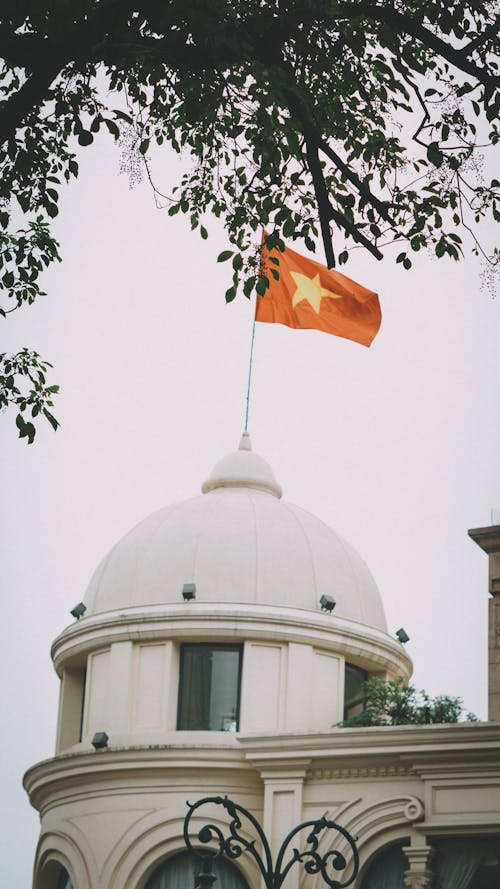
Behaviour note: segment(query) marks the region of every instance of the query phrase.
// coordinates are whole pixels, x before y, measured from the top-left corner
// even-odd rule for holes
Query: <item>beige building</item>
[[[295,824],[324,816],[339,823],[356,838],[361,865],[353,889],[497,889],[500,884],[500,722],[346,729],[337,724],[360,703],[362,682],[369,676],[410,678],[413,667],[402,644],[387,629],[381,597],[368,568],[351,546],[319,519],[286,501],[269,465],[253,452],[245,434],[238,451],[222,458],[204,484],[200,496],[155,512],[119,541],[96,570],[85,596],[86,612],[56,639],[51,652],[61,685],[56,755],[28,770],[24,785],[41,818],[41,833],[35,861],[33,889],[192,889],[196,864],[186,851],[182,833],[187,801],[223,793],[251,811],[263,826],[274,852]],[[219,889],[260,889],[261,879],[255,862],[249,852],[234,861],[217,863]],[[327,883],[297,862],[290,870],[283,889],[319,889]],[[229,821],[223,810],[212,807],[209,820],[223,830]],[[332,888],[346,884],[350,863],[345,871],[330,873]],[[500,633],[491,630],[492,661],[500,649]],[[470,534],[483,546],[487,528]],[[321,854],[329,850],[326,832],[320,839]]]

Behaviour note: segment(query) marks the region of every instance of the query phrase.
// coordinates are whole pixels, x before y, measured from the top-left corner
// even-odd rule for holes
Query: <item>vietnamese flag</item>
[[[276,250],[267,250],[263,244],[261,254],[263,267],[270,284],[263,297],[257,296],[255,320],[261,322],[280,323],[293,328],[316,329],[369,346],[377,333],[381,323],[381,312],[377,294],[350,279],[344,275],[298,253],[287,247],[283,253]],[[279,280],[274,280],[272,269],[279,271]],[[279,265],[271,262],[271,258],[279,259]]]

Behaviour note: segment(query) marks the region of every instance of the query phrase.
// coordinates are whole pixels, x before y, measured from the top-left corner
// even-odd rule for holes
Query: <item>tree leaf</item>
[[[90,131],[82,130],[78,137],[78,143],[82,146],[87,146],[93,143],[94,139],[93,135]]]
[[[427,149],[427,158],[434,166],[439,167],[443,164],[443,154],[440,150],[437,142],[431,142]]]
[[[220,253],[217,258],[217,262],[224,262],[230,259],[233,255],[234,251],[226,250]]]
[[[56,431],[60,424],[59,423],[53,415],[45,408],[43,408],[43,413],[45,417],[48,421],[54,430],[55,431]]]

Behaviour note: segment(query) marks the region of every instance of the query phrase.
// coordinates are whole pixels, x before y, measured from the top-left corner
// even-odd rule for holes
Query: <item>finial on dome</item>
[[[239,446],[239,450],[245,450],[252,451],[251,441],[249,433],[245,430],[242,434]]]
[[[282,495],[282,490],[275,478],[273,471],[267,462],[252,450],[249,433],[245,430],[242,434],[238,450],[225,456],[216,464],[209,477],[202,486],[202,492],[207,493],[213,490],[223,488],[246,488],[259,490],[273,495],[279,499]]]

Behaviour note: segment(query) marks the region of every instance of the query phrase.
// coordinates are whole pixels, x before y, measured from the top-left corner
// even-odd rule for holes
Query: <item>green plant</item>
[[[340,723],[340,727],[349,727],[444,723],[457,723],[464,711],[461,698],[442,695],[433,698],[423,691],[417,691],[414,686],[406,683],[402,677],[395,680],[387,680],[377,677],[373,677],[364,683],[364,702],[362,712]],[[478,721],[474,714],[468,713],[466,717],[467,721]]]

